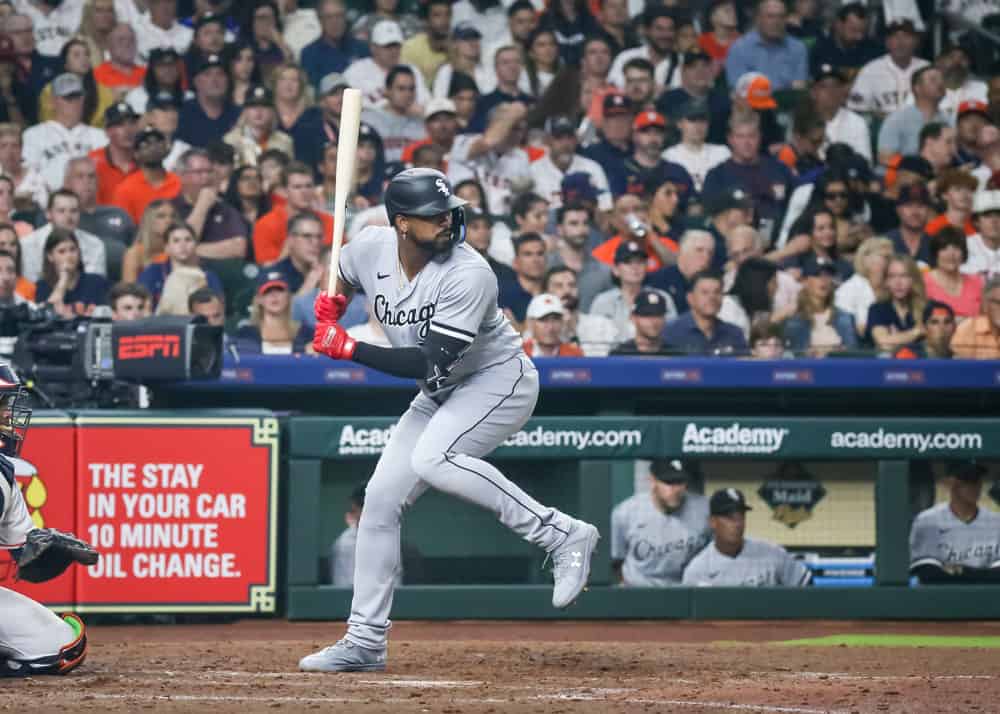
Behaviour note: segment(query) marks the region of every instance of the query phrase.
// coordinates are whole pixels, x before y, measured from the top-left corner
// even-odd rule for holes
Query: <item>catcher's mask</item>
[[[13,457],[19,456],[29,424],[32,410],[27,403],[27,396],[21,384],[20,380],[8,364],[0,362],[0,453]]]

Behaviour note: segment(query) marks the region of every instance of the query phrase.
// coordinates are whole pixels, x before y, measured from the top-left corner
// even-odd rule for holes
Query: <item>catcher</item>
[[[9,550],[18,569],[18,578],[31,582],[43,582],[59,576],[74,562],[89,565],[96,563],[99,555],[90,545],[68,534],[52,529],[35,528],[14,476],[32,473],[33,467],[18,457],[32,412],[24,403],[25,397],[18,378],[7,364],[0,363],[0,548]],[[0,587],[0,677],[67,673],[85,661],[87,642],[83,621],[73,613],[58,616],[37,602],[19,593]]]

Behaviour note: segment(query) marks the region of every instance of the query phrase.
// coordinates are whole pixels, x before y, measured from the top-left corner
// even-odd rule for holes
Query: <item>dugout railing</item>
[[[827,618],[988,619],[1000,617],[998,590],[988,586],[911,586],[909,577],[910,461],[964,457],[986,459],[1000,457],[1000,424],[990,419],[899,419],[603,416],[599,417],[537,417],[489,457],[540,499],[594,522],[605,535],[597,552],[589,591],[570,609],[561,613],[550,607],[551,587],[540,567],[541,555],[497,524],[490,515],[453,498],[429,492],[405,515],[403,538],[440,567],[451,568],[452,581],[437,585],[403,585],[397,589],[393,616],[400,619],[473,618]],[[870,484],[874,534],[875,578],[871,588],[624,588],[613,585],[608,546],[611,510],[630,483],[634,460],[657,457],[738,461],[785,461],[872,462],[876,464]],[[290,619],[342,619],[349,615],[351,591],[324,584],[325,556],[332,539],[342,527],[348,492],[368,477],[396,419],[369,417],[346,418],[294,417],[287,421],[286,581],[285,610]],[[479,584],[499,575],[525,584]],[[846,530],[853,527],[849,517],[839,525]]]

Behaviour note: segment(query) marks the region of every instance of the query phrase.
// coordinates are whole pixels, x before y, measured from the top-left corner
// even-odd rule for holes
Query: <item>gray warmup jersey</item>
[[[624,561],[622,567],[623,581],[626,586],[661,587],[681,584],[683,569],[694,555],[701,550],[712,536],[708,526],[709,507],[706,497],[688,493],[679,511],[668,515],[657,508],[649,492],[635,495],[616,506],[612,513],[611,560]]]
[[[951,510],[948,503],[941,503],[918,514],[913,523],[910,534],[911,568],[926,564],[938,565],[955,564],[979,568],[991,568],[1000,566],[1000,514],[980,508],[975,519],[969,523],[964,523]]]
[[[779,546],[768,542],[746,538],[741,552],[735,557],[730,557],[720,552],[713,541],[691,560],[683,574],[683,584],[694,586],[735,586],[761,587],[776,586],[802,586],[807,584],[811,577],[808,569]]]
[[[522,352],[522,341],[497,306],[498,287],[496,277],[489,265],[474,249],[465,244],[456,245],[450,255],[440,261],[432,260],[410,283],[401,269],[397,251],[397,237],[394,229],[386,227],[368,227],[341,249],[340,276],[343,281],[366,294],[371,309],[393,347],[418,347],[430,331],[467,342],[470,346],[436,391],[422,379],[419,386],[426,393],[440,399],[465,378],[489,366],[508,360]]]

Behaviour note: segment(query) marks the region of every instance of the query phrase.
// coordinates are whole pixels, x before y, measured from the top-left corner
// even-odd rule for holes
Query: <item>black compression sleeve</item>
[[[417,347],[384,348],[363,342],[356,342],[353,360],[363,365],[393,376],[416,379],[423,379],[427,376],[429,368],[428,361],[422,350]]]

